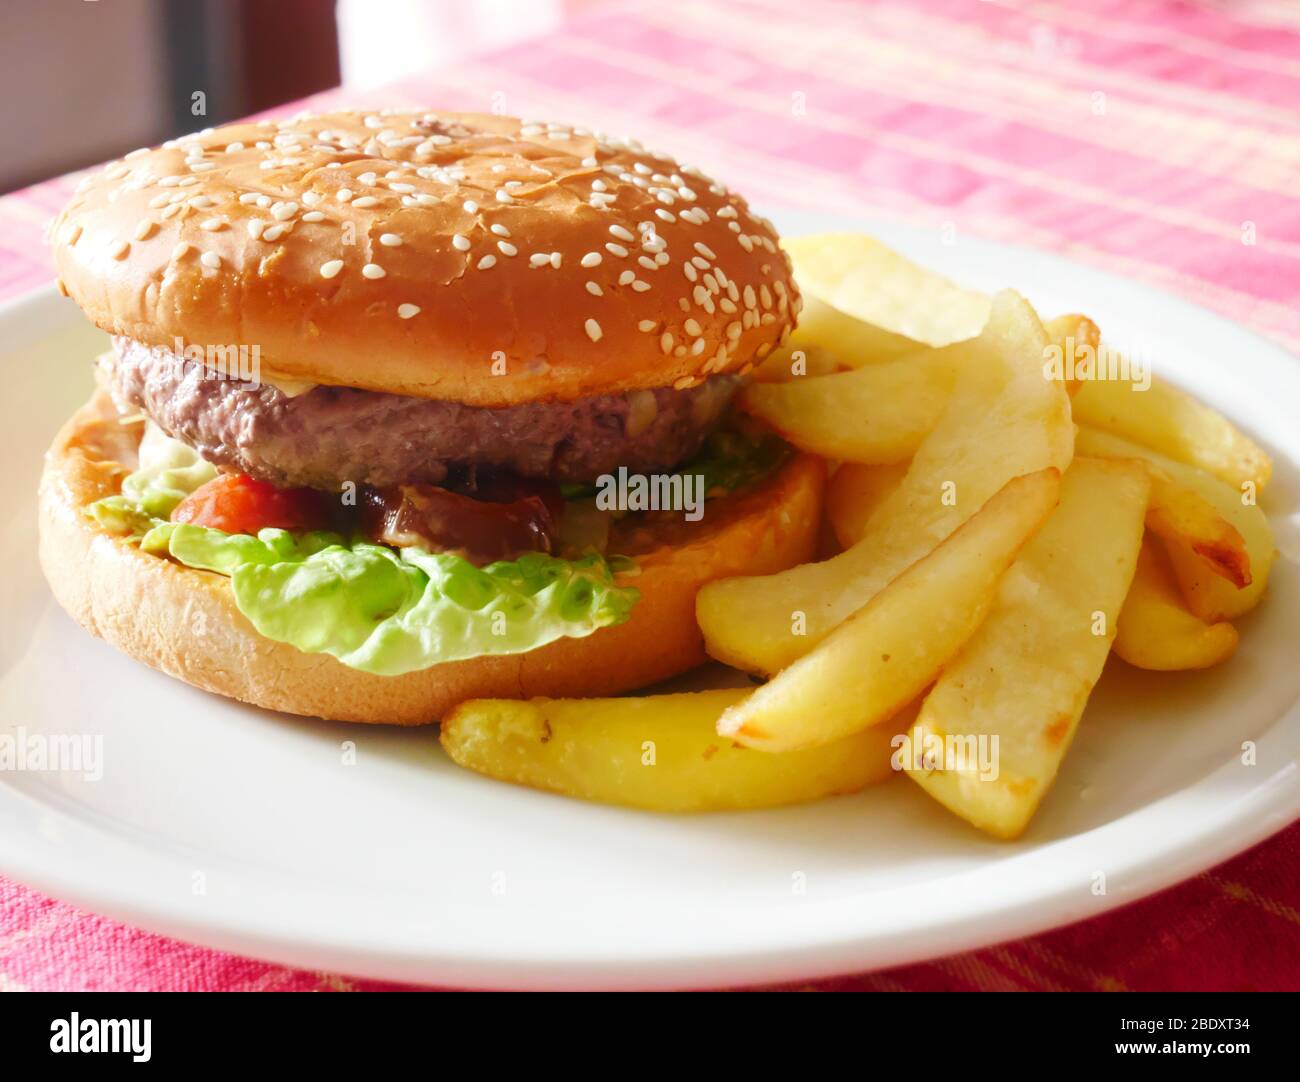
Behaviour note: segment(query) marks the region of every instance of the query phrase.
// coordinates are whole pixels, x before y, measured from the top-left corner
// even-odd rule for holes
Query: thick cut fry
[[[949,280],[907,259],[864,234],[824,234],[784,239],[783,245],[793,260],[796,278],[802,291],[868,324],[931,346],[940,346],[976,336],[988,317],[991,301],[983,294],[958,287]]]
[[[930,552],[1012,478],[1049,467],[1063,470],[1071,460],[1074,438],[1067,395],[1061,382],[1044,379],[1042,368],[1047,339],[1031,307],[1015,293],[1000,293],[985,331],[966,347],[970,351],[943,416],[919,449],[904,480],[874,513],[860,542],[828,561],[800,566],[776,575],[729,578],[708,584],[697,597],[697,614],[710,654],[725,662],[750,671],[774,673],[804,654],[904,570]]]
[[[863,537],[868,520],[875,511],[901,483],[910,468],[908,463],[880,466],[845,463],[838,468],[828,483],[825,499],[826,514],[841,548],[849,548]]]
[[[797,326],[786,345],[775,351],[753,371],[752,378],[758,382],[782,382],[795,378],[826,375],[856,368],[863,365],[890,361],[925,351],[926,344],[889,332],[846,314],[806,292]]]
[[[1134,578],[1120,614],[1113,650],[1124,661],[1136,667],[1156,671],[1177,671],[1207,668],[1230,658],[1237,648],[1238,634],[1234,626],[1226,622],[1207,624],[1196,617],[1188,608],[1177,586],[1165,552],[1155,539],[1148,535],[1143,544]]]
[[[1089,379],[1073,399],[1075,421],[1117,434],[1152,449],[1169,458],[1205,470],[1237,489],[1245,482],[1253,482],[1258,490],[1265,488],[1272,471],[1271,459],[1263,450],[1218,412],[1165,382],[1153,379],[1145,391],[1133,379]],[[1118,374],[1125,368],[1116,365]]]
[[[971,760],[910,765],[909,775],[941,803],[977,827],[1001,838],[1014,838],[1023,831],[1055,777],[1110,648],[1117,616],[1135,570],[1150,482],[1139,464],[1076,459],[1064,477],[1060,505],[1005,575],[988,618],[940,678],[926,698],[911,735],[913,749],[942,746],[969,751],[983,746],[995,754],[996,777],[988,777]]]
[[[787,441],[804,450],[841,460],[871,464],[891,464],[908,461],[940,418],[952,390],[963,347],[958,345],[882,364],[869,364],[848,373],[749,386],[740,396],[740,407],[770,425]]]
[[[1257,505],[1244,502],[1244,494],[1201,469],[1168,458],[1126,439],[1088,426],[1080,426],[1077,437],[1078,453],[1107,458],[1133,458],[1153,465],[1176,482],[1196,492],[1239,532],[1245,543],[1249,561],[1250,584],[1239,589],[1220,574],[1220,569],[1200,555],[1185,538],[1165,539],[1165,545],[1181,590],[1191,611],[1204,622],[1213,624],[1240,616],[1257,605],[1265,590],[1275,551],[1272,530],[1264,513]]]
[[[718,724],[718,734],[766,751],[783,752],[825,744],[886,721],[930,683],[979,626],[997,594],[999,582],[1018,552],[1052,511],[1060,491],[1060,473],[1053,468],[1010,481],[973,516],[925,558],[909,568],[830,635],[820,645],[740,703],[726,709]]]
[[[843,461],[876,465],[909,461],[944,411],[960,367],[970,362],[971,344],[963,342],[884,363],[865,365],[852,371],[749,386],[740,396],[739,405],[774,428],[789,442],[807,451]],[[1043,365],[1046,377],[1060,380],[1070,393],[1080,384],[1065,375],[1075,370],[1062,362],[1087,347],[1094,348],[1098,337],[1096,325],[1083,316],[1066,315],[1047,323],[1050,355]]]
[[[1178,483],[1153,463],[1146,463],[1152,480],[1152,491],[1146,519],[1147,528],[1167,541],[1184,543],[1210,565],[1211,569],[1238,588],[1249,586],[1251,582],[1250,558],[1244,539],[1238,530],[1219,513],[1215,507],[1195,490]]]
[[[582,799],[665,812],[719,811],[777,806],[857,791],[890,775],[890,734],[887,729],[857,734],[820,748],[778,756],[749,750],[716,735],[716,722],[725,707],[741,702],[752,692],[743,689],[644,697],[579,700],[476,700],[461,704],[442,722],[441,743],[457,764],[501,780]]]
[[[1094,357],[1100,342],[1100,331],[1096,324],[1086,316],[1075,314],[1067,314],[1048,321],[1045,326],[1052,348],[1059,349],[1062,368],[1062,378],[1070,395],[1074,396],[1084,383],[1079,364],[1080,358]]]

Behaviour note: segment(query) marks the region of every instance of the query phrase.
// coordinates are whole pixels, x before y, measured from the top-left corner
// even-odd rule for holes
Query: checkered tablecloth
[[[756,203],[890,217],[1048,249],[1179,294],[1300,350],[1300,6],[1281,0],[1059,0],[920,0],[859,4],[817,0],[659,0],[585,10],[554,34],[362,96],[333,91],[292,107],[420,105],[563,119],[636,136],[733,183]],[[1209,873],[1117,912],[1056,932],[926,964],[810,984],[819,989],[1300,989],[1300,824]],[[171,940],[83,912],[0,878],[0,989],[368,989],[392,986],[248,960]],[[67,176],[0,199],[0,300],[47,283],[52,273],[41,232],[76,182]]]

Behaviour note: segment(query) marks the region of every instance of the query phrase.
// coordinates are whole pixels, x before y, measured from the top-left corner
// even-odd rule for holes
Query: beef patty
[[[359,485],[439,484],[452,468],[493,467],[527,477],[566,482],[589,482],[624,465],[630,472],[666,472],[695,453],[719,421],[739,382],[733,376],[716,376],[689,390],[656,389],[596,396],[565,402],[534,402],[500,408],[469,407],[459,403],[350,388],[319,386],[293,397],[270,385],[224,378],[194,362],[182,362],[172,350],[117,337],[114,356],[107,362],[109,389],[121,408],[142,410],[166,433],[188,444],[209,461],[282,487],[303,486],[334,490],[349,481]]]

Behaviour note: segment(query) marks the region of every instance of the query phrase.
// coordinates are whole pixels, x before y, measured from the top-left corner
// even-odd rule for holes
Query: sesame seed
[[[130,243],[126,241],[121,241],[110,250],[109,254],[112,259],[117,260],[123,259],[130,252]]]
[[[710,267],[710,262],[699,256],[695,256],[691,258],[690,262],[701,270],[708,270]]]
[[[352,200],[352,206],[363,209],[378,205],[379,200],[371,196],[366,196]]]
[[[341,202],[349,202],[353,197],[353,192],[347,188],[340,188],[335,194],[336,199]]]
[[[278,202],[273,205],[271,209],[271,215],[278,221],[286,221],[294,216],[299,208],[297,202]]]
[[[586,333],[592,342],[598,342],[601,338],[603,333],[599,323],[594,319],[589,318],[585,321],[584,326]]]
[[[603,259],[598,252],[589,252],[581,259],[581,266],[585,268],[590,268],[599,265]]]
[[[607,242],[605,245],[606,250],[617,257],[626,258],[629,253],[628,249],[612,242]]]
[[[744,304],[746,308],[754,309],[757,305],[757,300],[755,291],[752,285],[745,285],[743,292]]]
[[[561,267],[562,255],[560,252],[556,251],[551,253],[550,258],[551,264],[554,269],[558,269]]]
[[[658,265],[652,258],[645,256],[640,256],[637,261],[639,265],[649,270],[654,271],[658,269]]]
[[[688,262],[683,264],[683,271],[684,275],[689,281],[694,282],[698,279],[698,273],[692,263]]]
[[[301,198],[303,204],[310,207],[316,205],[323,198],[319,193],[312,191],[307,191],[302,193]]]
[[[669,332],[665,332],[661,335],[660,342],[660,346],[661,350],[664,354],[668,354],[672,350],[674,342],[674,336]]]
[[[585,287],[588,293],[598,297],[603,296],[603,292],[598,283],[589,280],[585,283]]]
[[[505,226],[499,223],[495,223],[490,226],[491,232],[499,236],[508,237],[511,235],[509,229]]]
[[[403,243],[402,239],[399,235],[391,233],[385,233],[380,235],[379,240],[380,244],[390,247],[394,247],[399,246]]]
[[[618,285],[627,285],[632,283],[635,279],[635,273],[630,270],[625,270],[620,275],[618,279]]]
[[[638,324],[638,330],[647,333],[657,329],[657,323],[652,320],[641,320]]]
[[[550,264],[550,253],[532,253],[529,258],[529,265],[533,268]]]
[[[503,240],[497,242],[497,247],[501,253],[509,257],[515,256],[518,250],[516,246],[509,242]]]
[[[655,212],[656,216],[667,222],[676,222],[676,217],[672,212],[662,208],[656,208]]]
[[[399,305],[397,311],[400,318],[406,320],[411,318],[418,314],[421,310],[419,306],[407,303]]]
[[[453,234],[452,238],[452,243],[453,247],[460,251],[466,251],[470,249],[471,243],[468,238],[460,234]]]
[[[741,233],[737,235],[738,244],[747,252],[752,252],[754,246],[748,235]]]
[[[321,211],[312,211],[302,215],[302,221],[312,223],[318,222],[324,220],[325,216]]]
[[[471,214],[477,213],[479,206],[474,200],[468,200],[463,203],[463,209],[467,212]]]
[[[513,202],[513,198],[509,192],[504,189],[498,189],[495,194],[496,200],[504,204],[508,204]]]
[[[676,380],[672,385],[674,390],[683,390],[692,386],[693,381],[691,377],[685,376]]]
[[[258,219],[251,219],[246,223],[246,227],[249,234],[253,239],[260,239],[267,224],[262,220]]]
[[[202,254],[200,261],[202,265],[211,269],[218,269],[221,265],[221,258],[217,253],[208,251]]]
[[[137,226],[134,232],[134,239],[139,240],[147,239],[157,228],[157,223],[149,219],[143,219]]]
[[[165,220],[169,219],[180,213],[183,208],[183,204],[178,203],[174,203],[163,209],[160,216]]]
[[[211,218],[201,223],[200,228],[205,231],[213,232],[222,230],[227,224],[225,220],[220,218]]]
[[[270,225],[263,231],[261,239],[270,242],[277,240],[288,232],[290,227],[284,224],[277,223]]]
[[[496,257],[490,253],[482,257],[476,264],[477,269],[482,270],[491,269],[496,263]]]
[[[697,338],[692,345],[690,350],[691,354],[697,356],[703,353],[706,346],[705,338]]]
[[[382,267],[373,263],[366,263],[362,269],[362,276],[368,279],[379,279],[385,277],[386,273]]]
[[[341,259],[337,259],[328,261],[319,267],[321,276],[327,279],[331,279],[338,275],[343,268],[344,264]]]
[[[191,250],[192,246],[187,242],[181,241],[173,249],[171,255],[172,260],[178,260],[182,258]]]
[[[75,245],[82,234],[84,228],[79,224],[71,227],[66,237],[66,243],[70,246]]]
[[[634,291],[639,292],[643,292],[648,291],[651,287],[650,283],[643,281],[645,280],[636,279],[631,284]]]
[[[635,235],[621,225],[614,224],[609,227],[609,232],[618,239],[629,242],[634,242],[636,239]]]

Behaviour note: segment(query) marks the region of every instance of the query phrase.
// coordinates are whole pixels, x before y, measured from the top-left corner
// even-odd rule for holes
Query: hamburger
[[[813,555],[824,468],[736,417],[730,402],[749,371],[787,340],[801,302],[774,228],[724,186],[636,142],[585,129],[491,115],[394,111],[342,113],[232,124],[133,152],[82,183],[51,231],[60,288],[111,338],[113,348],[95,361],[96,393],[62,428],[48,454],[40,492],[41,562],[57,600],[84,627],[141,661],[206,690],[279,711],[361,722],[427,724],[466,698],[613,694],[663,680],[706,659],[693,608],[699,586],[715,577],[775,572]]]

